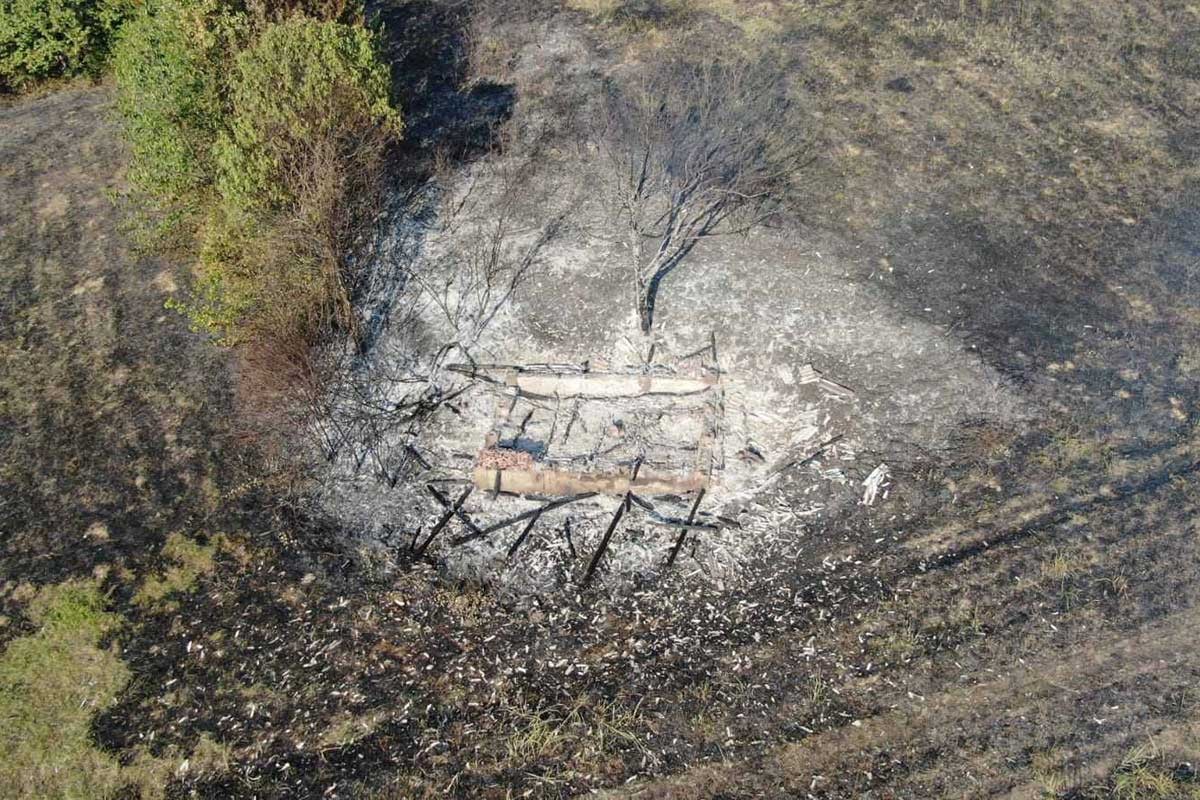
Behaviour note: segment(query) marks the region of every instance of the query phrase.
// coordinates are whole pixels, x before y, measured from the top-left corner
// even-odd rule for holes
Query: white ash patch
[[[901,313],[838,261],[774,233],[702,243],[662,285],[654,341],[640,335],[621,249],[573,232],[544,244],[525,277],[483,326],[473,326],[469,284],[434,280],[471,227],[431,228],[399,238],[414,245],[402,254],[441,295],[416,304],[402,326],[392,314],[371,355],[372,392],[391,402],[411,389],[397,377],[415,371],[447,393],[464,388],[461,380],[424,364],[448,340],[479,362],[685,367],[690,354],[715,339],[724,395],[710,487],[700,507],[701,517],[721,526],[689,534],[673,568],[728,587],[749,578],[750,566],[777,553],[818,552],[827,545],[813,538],[825,519],[835,511],[888,504],[903,487],[891,469],[872,479],[872,469],[908,448],[936,449],[964,421],[981,418],[1013,422],[1029,412],[1004,380],[945,330]],[[408,544],[419,527],[423,537],[446,512],[425,486],[430,479],[467,478],[496,413],[494,391],[469,385],[419,426],[385,434],[390,452],[412,446],[431,467],[412,465],[395,484],[379,478],[352,448],[331,463],[321,497],[324,508],[359,532],[365,545],[393,555]],[[576,587],[610,522],[620,498],[600,497],[545,513],[512,557],[507,552],[523,530],[523,523],[455,546],[452,542],[469,531],[458,517],[451,520],[426,551],[452,576],[484,580],[516,595]],[[636,508],[617,527],[595,579],[615,588],[655,581],[675,543],[679,529],[655,524]],[[462,511],[480,528],[536,507],[537,502],[479,492],[467,499]],[[535,210],[524,209],[508,243],[516,253],[536,240],[542,221]],[[686,518],[691,497],[649,498],[665,517]],[[685,439],[695,434],[695,419],[663,419],[661,437]],[[482,211],[497,199],[482,174],[472,196],[481,198]],[[445,494],[453,500],[460,487],[447,484]]]

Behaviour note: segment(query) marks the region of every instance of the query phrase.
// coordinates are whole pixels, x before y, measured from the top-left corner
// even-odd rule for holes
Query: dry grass
[[[1185,762],[1172,760],[1154,742],[1150,740],[1131,749],[1122,759],[1110,776],[1102,782],[1083,784],[1068,780],[1059,773],[1052,773],[1058,780],[1043,781],[1044,794],[1048,798],[1072,797],[1085,800],[1200,800],[1200,781],[1191,765]]]
[[[616,701],[588,698],[582,698],[569,706],[560,705],[532,706],[524,704],[510,706],[505,710],[511,721],[511,732],[504,741],[503,762],[511,767],[529,769],[540,762],[556,761],[556,769],[542,777],[552,781],[571,777],[576,774],[605,775],[621,767],[620,754],[627,751],[649,754],[639,732],[644,726],[639,703],[631,706]]]
[[[340,748],[351,744],[371,734],[381,722],[387,718],[388,714],[387,710],[376,709],[359,715],[345,715],[335,718],[321,736],[318,746],[321,750]]]

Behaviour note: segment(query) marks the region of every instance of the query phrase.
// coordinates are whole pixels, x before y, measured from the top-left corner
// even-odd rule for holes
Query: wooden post
[[[667,560],[666,567],[668,568],[672,566],[684,542],[691,525],[694,521],[701,501],[706,491],[702,488],[698,493],[691,509],[685,526],[681,530]]]

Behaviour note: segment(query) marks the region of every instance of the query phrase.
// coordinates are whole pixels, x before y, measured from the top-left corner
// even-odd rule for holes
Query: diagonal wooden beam
[[[667,568],[671,567],[677,556],[693,523],[700,504],[705,494],[705,489],[700,489],[691,508],[686,524],[681,530],[675,544],[670,553],[666,565]]]
[[[647,515],[654,523],[662,526],[678,528],[682,527],[692,530],[719,530],[725,527],[730,527],[729,520],[717,518],[722,524],[707,522],[696,522],[694,518],[684,519],[666,516],[659,512],[652,503],[638,495],[632,493],[630,498],[633,503],[645,511]]]
[[[474,489],[474,485],[468,485],[464,491],[457,499],[451,508],[447,509],[431,531],[429,535],[422,545],[415,551],[419,555],[424,553],[438,534],[449,522],[452,519]]]
[[[480,533],[480,530],[467,513],[459,507],[454,513],[457,518],[473,533]],[[431,484],[427,484],[427,488],[439,504],[445,509],[452,508],[452,503],[441,491]]]
[[[606,551],[616,527],[623,516],[631,507],[633,492],[628,490],[620,503],[598,548],[591,559],[583,580],[583,586],[589,584],[601,559]],[[643,458],[639,455],[634,463],[630,480],[630,486],[636,481],[638,473],[643,462]]]
[[[600,561],[608,547],[609,543],[617,525],[625,512],[626,504],[626,500],[622,499],[605,533],[599,546],[595,552],[589,564],[582,583],[586,586],[589,584],[597,568]]]
[[[625,495],[624,501],[625,511],[627,512],[631,510],[632,494],[632,487],[637,479],[640,468],[643,462],[643,456],[639,455],[635,461],[632,472],[629,484],[629,488]]]
[[[511,558],[516,552],[529,535],[531,531],[540,518],[544,508],[539,508],[535,514],[530,519],[528,523],[520,535],[509,548],[505,556],[506,560]]]
[[[501,521],[482,529],[477,533],[471,533],[457,538],[451,541],[451,545],[461,545],[479,538],[485,537],[495,532],[548,511],[577,501],[595,496],[594,491],[557,499],[537,508],[526,511]]]

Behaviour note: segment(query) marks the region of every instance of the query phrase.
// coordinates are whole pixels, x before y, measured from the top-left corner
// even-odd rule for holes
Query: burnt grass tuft
[[[69,90],[0,107],[0,648],[39,629],[29,604],[41,586],[94,579],[114,622],[99,645],[122,659],[131,679],[91,720],[91,739],[119,763],[170,758],[168,797],[566,797],[598,789],[646,797],[985,796],[1011,791],[1075,798],[1161,778],[1191,792],[1200,744],[1200,660],[1196,648],[1200,287],[1200,95],[1185,8],[1169,3],[934,3],[918,16],[867,0],[799,10],[773,3],[745,16],[716,1],[645,6],[579,2],[521,17],[519,4],[495,3],[493,35],[532,44],[549,24],[586,31],[604,68],[659,47],[684,46],[697,29],[737,46],[773,47],[805,77],[795,88],[821,126],[824,155],[796,187],[809,199],[800,224],[906,315],[943,327],[1018,385],[1040,411],[1017,428],[975,421],[945,450],[912,445],[891,502],[831,518],[801,556],[762,559],[750,584],[726,589],[680,568],[617,596],[598,588],[511,604],[483,586],[446,581],[432,556],[386,574],[350,548],[351,534],[309,514],[291,482],[256,452],[234,409],[227,360],[162,305],[186,269],[133,248],[115,202],[123,162],[104,87]],[[485,129],[528,98],[502,83],[469,84],[457,9],[403,2],[378,11],[414,37],[391,39],[398,79],[416,111],[414,130],[468,154]],[[203,741],[221,746],[218,768],[182,769]]]

